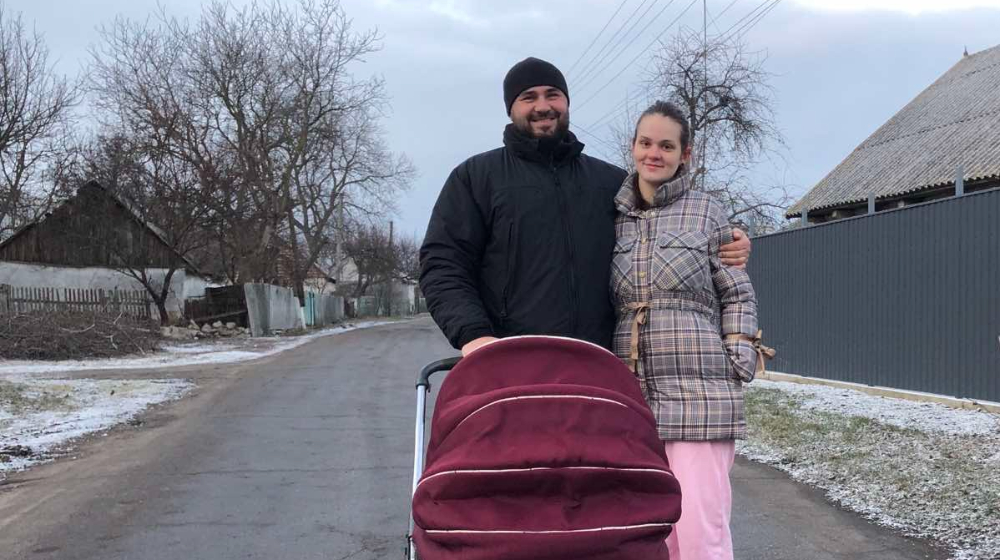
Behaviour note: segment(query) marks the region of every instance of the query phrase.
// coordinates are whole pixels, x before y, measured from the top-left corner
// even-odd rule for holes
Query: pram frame
[[[430,378],[435,373],[449,371],[456,366],[461,359],[459,356],[435,361],[425,366],[421,371],[416,383],[416,408],[413,475],[411,490],[411,506],[406,548],[406,560],[417,560],[418,556],[414,545],[413,538],[414,521],[412,513],[412,500],[424,468],[424,454],[426,427],[426,400],[431,388]]]

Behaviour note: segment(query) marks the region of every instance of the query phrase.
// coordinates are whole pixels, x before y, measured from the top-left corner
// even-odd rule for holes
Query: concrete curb
[[[911,401],[935,403],[959,409],[972,410],[979,410],[995,414],[1000,414],[1000,403],[988,401],[979,401],[934,394],[840,381],[809,377],[769,371],[757,377],[769,381],[787,382],[808,385],[820,385],[859,391],[870,395],[902,399]]]

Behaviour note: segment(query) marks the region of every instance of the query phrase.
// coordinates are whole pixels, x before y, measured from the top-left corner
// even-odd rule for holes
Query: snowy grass
[[[274,337],[212,343],[177,344],[154,355],[144,357],[51,362],[29,361],[7,361],[0,365],[0,481],[5,478],[7,472],[22,470],[38,463],[48,461],[69,450],[68,445],[74,439],[130,421],[149,406],[180,398],[195,385],[185,379],[147,380],[41,379],[65,371],[155,368],[191,365],[229,363],[262,358],[295,348],[316,339],[354,330],[399,322],[389,320],[359,322],[311,332],[307,335],[294,337]]]
[[[739,452],[751,459],[776,466],[798,480],[824,489],[832,500],[871,519],[913,536],[934,539],[952,548],[956,560],[1000,559],[1000,417],[989,413],[952,409],[942,405],[871,396],[860,392],[822,386],[763,381],[756,381],[748,387],[746,397],[749,437],[738,445]]]
[[[0,415],[5,411],[13,415],[68,407],[68,395],[47,389],[39,389],[23,383],[17,383],[4,380],[0,380]]]
[[[179,398],[194,386],[189,382],[181,380],[41,380],[25,378],[0,382],[0,449],[0,481],[5,477],[5,472],[18,471],[35,464],[49,460],[66,450],[66,443],[78,437],[108,429],[116,425],[130,420],[151,405]]]

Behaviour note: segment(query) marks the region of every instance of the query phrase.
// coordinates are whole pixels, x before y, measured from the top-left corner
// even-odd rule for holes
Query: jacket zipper
[[[573,234],[572,225],[567,216],[567,207],[565,199],[563,195],[561,183],[559,179],[557,167],[553,161],[551,166],[556,188],[556,193],[558,198],[560,209],[559,213],[563,224],[567,251],[569,262],[569,270],[571,301],[572,308],[571,319],[571,332],[574,336],[578,335],[577,330],[578,301],[575,272],[575,256],[573,248]]]
[[[504,324],[508,316],[508,300],[513,273],[513,268],[515,260],[514,255],[516,249],[514,245],[514,223],[509,224],[507,243],[507,265],[506,276],[502,294],[501,320]]]

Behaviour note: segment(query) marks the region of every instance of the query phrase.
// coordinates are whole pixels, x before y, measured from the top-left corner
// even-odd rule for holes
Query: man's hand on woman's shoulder
[[[751,250],[751,243],[748,236],[740,229],[734,228],[733,232],[734,242],[720,246],[720,257],[721,263],[725,266],[740,268],[745,269]]]

